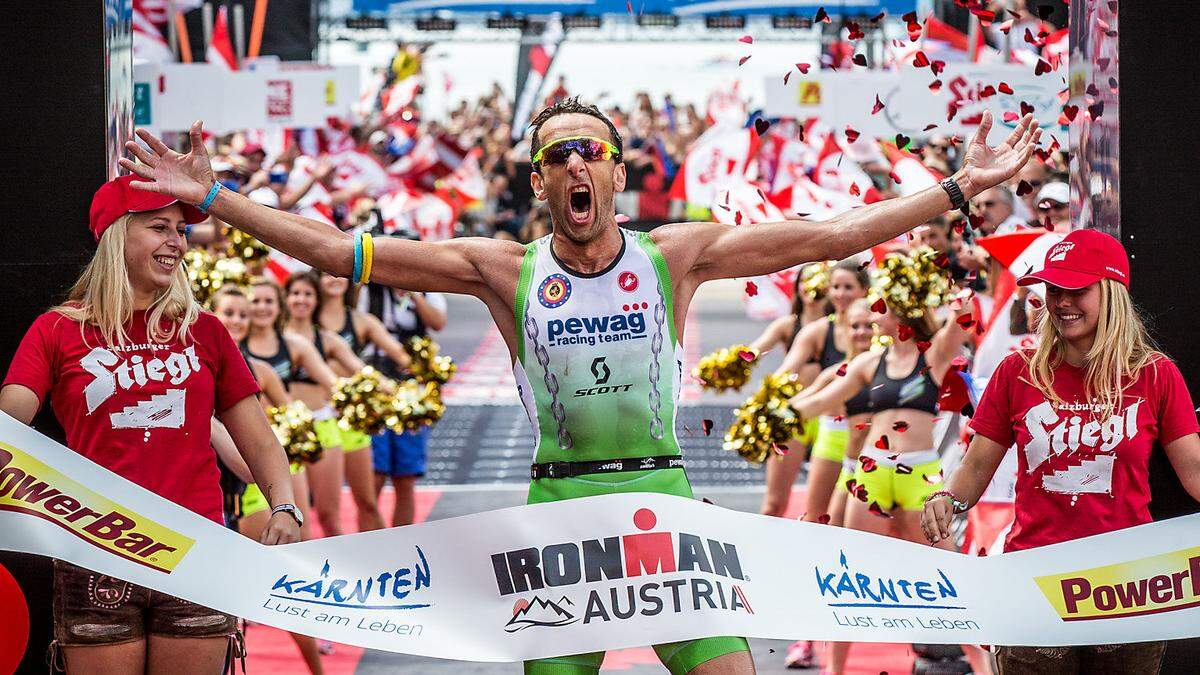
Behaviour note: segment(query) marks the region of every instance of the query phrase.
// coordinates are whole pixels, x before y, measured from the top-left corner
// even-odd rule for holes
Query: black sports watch
[[[951,201],[953,208],[962,212],[965,216],[969,216],[969,204],[965,196],[957,182],[951,177],[946,177],[939,183],[948,195]]]

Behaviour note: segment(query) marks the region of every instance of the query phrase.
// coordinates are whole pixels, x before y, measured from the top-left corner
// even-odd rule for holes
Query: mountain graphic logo
[[[565,606],[574,606],[570,599],[563,595],[558,601],[546,600],[534,596],[531,600],[518,599],[513,608],[513,615],[504,628],[505,632],[514,633],[534,626],[553,627],[565,626],[579,620]]]

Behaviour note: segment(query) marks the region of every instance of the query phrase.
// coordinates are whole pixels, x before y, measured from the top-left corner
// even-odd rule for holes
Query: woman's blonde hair
[[[1125,390],[1136,380],[1140,370],[1162,355],[1147,333],[1127,287],[1113,280],[1103,278],[1100,282],[1100,313],[1093,345],[1085,356],[1084,376],[1085,394],[1089,399],[1100,404],[1101,420],[1110,417],[1118,408]],[[1043,313],[1037,330],[1039,343],[1032,355],[1025,354],[1031,384],[1053,403],[1063,403],[1054,390],[1054,370],[1065,359],[1065,342],[1050,319],[1048,311]]]
[[[132,221],[132,214],[126,214],[116,220],[101,236],[95,254],[69,292],[68,301],[52,309],[82,325],[89,324],[96,326],[107,344],[125,345],[129,338],[123,326],[131,320],[134,310],[134,295],[125,259],[125,248],[128,228]],[[180,264],[175,270],[168,286],[160,290],[147,310],[147,335],[152,342],[161,343],[187,339],[202,309],[193,294],[185,269]]]

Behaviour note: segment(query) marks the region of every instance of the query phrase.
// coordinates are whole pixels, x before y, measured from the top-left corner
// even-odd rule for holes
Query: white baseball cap
[[[1063,204],[1068,204],[1070,200],[1070,192],[1069,187],[1065,182],[1056,181],[1045,184],[1038,193],[1035,202],[1039,204],[1044,200],[1048,200]]]

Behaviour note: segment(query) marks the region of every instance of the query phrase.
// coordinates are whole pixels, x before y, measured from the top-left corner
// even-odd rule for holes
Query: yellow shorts
[[[269,509],[270,506],[265,496],[255,483],[251,483],[246,486],[241,498],[241,516],[244,517]],[[289,470],[292,475],[298,474],[304,469],[303,465],[297,462],[289,463]]]
[[[923,509],[925,500],[932,493],[942,488],[943,480],[940,459],[936,450],[907,452],[897,455],[873,448],[863,448],[854,476],[856,497],[868,503],[874,502],[885,512],[897,507],[907,511],[919,511]]]
[[[341,428],[336,419],[325,419],[314,423],[314,429],[322,448],[327,449],[340,447],[346,452],[352,452],[371,446],[371,438],[360,432]]]
[[[793,439],[799,441],[808,447],[812,447],[817,439],[819,428],[819,418],[805,420],[798,433]]]
[[[850,491],[849,483],[853,480],[858,466],[858,462],[857,458],[843,457],[842,462],[842,468],[839,474],[835,487],[835,491],[846,492]]]
[[[844,457],[849,435],[845,420],[836,420],[832,417],[822,416],[819,419],[819,428],[816,441],[812,448],[811,457],[824,459],[836,463],[841,463]]]

